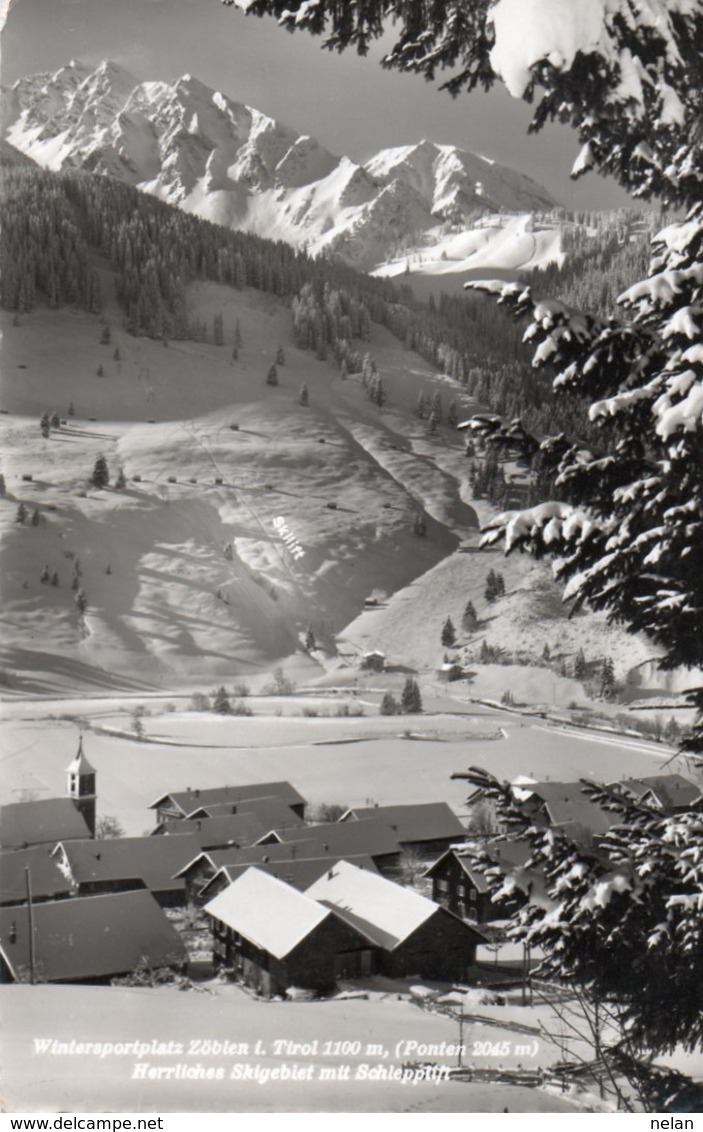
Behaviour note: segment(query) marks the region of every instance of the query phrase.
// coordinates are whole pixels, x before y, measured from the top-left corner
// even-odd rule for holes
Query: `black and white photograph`
[[[703,1107],[703,0],[1,0],[0,459],[0,1113],[143,1114],[139,1127],[169,1129],[168,1114],[664,1114],[657,1126],[690,1130]]]

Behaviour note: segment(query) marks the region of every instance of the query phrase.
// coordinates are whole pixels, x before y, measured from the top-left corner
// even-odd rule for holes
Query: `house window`
[[[449,893],[449,881],[442,879],[437,879],[437,888],[438,892],[443,893]]]

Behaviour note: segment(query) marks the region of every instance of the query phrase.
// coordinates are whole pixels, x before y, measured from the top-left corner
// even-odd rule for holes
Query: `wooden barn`
[[[374,968],[374,947],[364,932],[349,924],[333,911],[280,880],[254,868],[250,868],[204,907],[213,922],[215,966],[224,967],[264,996],[283,994],[288,988],[295,987],[324,992],[333,990],[337,979],[352,971]]]
[[[140,966],[182,968],[187,960],[184,944],[149,891],[142,891],[66,899],[38,904],[32,908],[31,919],[27,905],[0,908],[0,974],[4,982],[31,982],[104,983],[113,977],[130,973]]]
[[[392,977],[416,976],[443,981],[465,981],[475,960],[477,944],[485,941],[481,933],[443,907],[407,888],[399,886],[386,878],[355,868],[346,862],[341,862],[310,886],[305,894],[332,910],[350,926],[365,934],[377,946],[379,972]]]

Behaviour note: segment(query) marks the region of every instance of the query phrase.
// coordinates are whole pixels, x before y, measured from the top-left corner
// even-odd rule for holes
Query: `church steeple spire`
[[[75,757],[66,769],[67,773],[67,792],[76,807],[83,815],[93,837],[95,836],[96,816],[96,771],[87,758],[83,749],[83,737],[81,733],[77,752]]]

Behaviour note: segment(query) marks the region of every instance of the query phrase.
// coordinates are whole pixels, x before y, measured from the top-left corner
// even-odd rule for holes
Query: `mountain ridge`
[[[335,254],[358,269],[369,270],[383,261],[402,238],[470,227],[477,217],[497,212],[532,212],[559,207],[555,197],[528,177],[480,155],[429,140],[381,150],[362,164],[330,152],[313,137],[298,133],[255,108],[236,101],[187,74],[173,82],[139,81],[121,66],[104,59],[95,69],[74,59],[59,71],[20,78],[7,94],[3,136],[20,151],[50,170],[82,168],[117,178],[206,219],[255,234],[280,239],[314,254]]]

